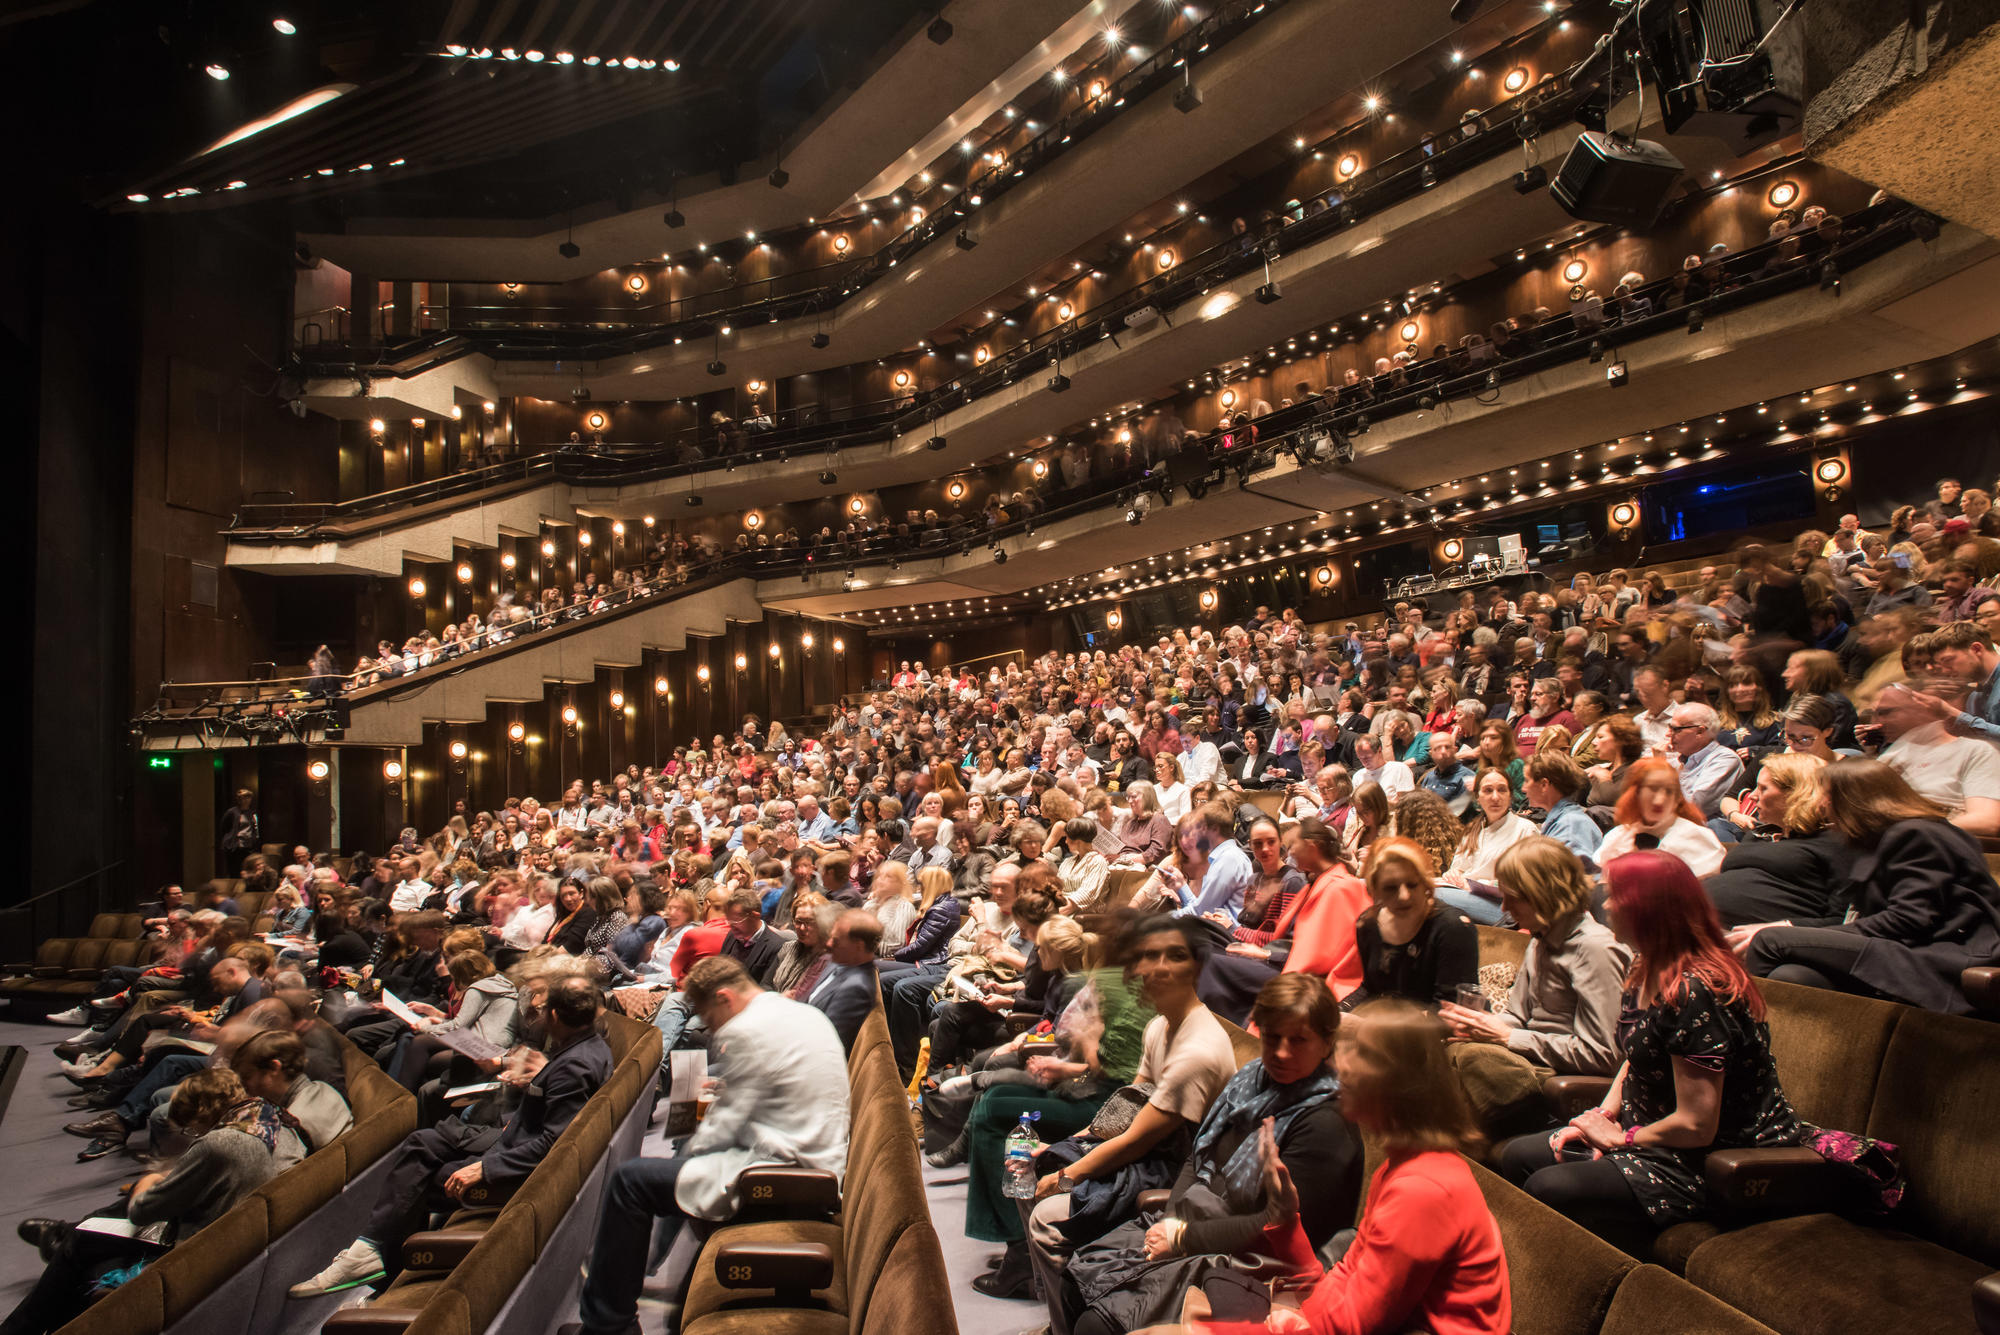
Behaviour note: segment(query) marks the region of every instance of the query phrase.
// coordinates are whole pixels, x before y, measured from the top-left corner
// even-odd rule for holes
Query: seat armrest
[[[1975,1325],[1980,1335],[2000,1335],[2000,1271],[1977,1280],[1973,1287],[1973,1306]]]
[[[748,1168],[738,1176],[739,1198],[738,1217],[794,1219],[830,1218],[839,1212],[841,1204],[839,1181],[831,1172],[794,1166],[774,1166]]]
[[[321,1335],[399,1335],[418,1319],[422,1313],[418,1309],[368,1305],[338,1309],[321,1325]]]
[[[1976,966],[1965,969],[1961,976],[1961,989],[1976,1009],[1989,1014],[2000,1014],[2000,966]]]
[[[1033,1030],[1040,1022],[1043,1017],[1038,1014],[1024,1011],[1018,1012],[1009,1011],[1003,1017],[1007,1032],[1011,1035],[1016,1035]]]
[[[1139,1192],[1136,1203],[1137,1209],[1140,1215],[1167,1210],[1171,1197],[1171,1191],[1167,1189],[1151,1189]]]
[[[483,1180],[466,1188],[459,1201],[460,1207],[478,1209],[494,1209],[508,1202],[527,1178],[498,1182]]]
[[[427,1230],[409,1236],[403,1243],[402,1261],[405,1269],[417,1271],[450,1271],[456,1268],[486,1235],[485,1230],[447,1229]]]
[[[832,1248],[823,1243],[741,1242],[726,1242],[717,1249],[713,1268],[719,1285],[729,1289],[771,1289],[779,1305],[789,1307],[809,1304],[811,1293],[828,1289],[834,1284],[835,1258]]]
[[[1801,1146],[1791,1147],[1731,1149],[1713,1152],[1706,1157],[1704,1175],[1709,1193],[1716,1202],[1730,1209],[1766,1213],[1805,1213],[1834,1208],[1842,1195],[1843,1181],[1837,1169],[1813,1150]]]
[[[1562,1119],[1566,1121],[1589,1109],[1600,1105],[1611,1089],[1612,1079],[1608,1077],[1576,1075],[1557,1075],[1544,1080],[1542,1087],[1544,1095]]]

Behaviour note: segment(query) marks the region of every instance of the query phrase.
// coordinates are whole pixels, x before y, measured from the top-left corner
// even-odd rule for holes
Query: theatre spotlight
[[[580,257],[580,247],[572,240],[567,240],[558,246],[559,255],[567,259],[575,259]]]
[[[723,376],[727,371],[727,366],[725,362],[718,359],[707,364],[706,369],[709,374],[714,377]]]
[[[1629,372],[1627,364],[1622,358],[1609,364],[1606,368],[1605,374],[1607,387],[1618,390],[1629,386]]]
[[[976,235],[965,229],[960,229],[954,239],[957,248],[964,251],[971,251],[980,244]]]
[[[824,349],[830,345],[830,336],[823,332],[816,332],[811,337],[809,341],[810,346],[815,349]]]
[[[830,486],[837,484],[837,474],[832,470],[822,470],[818,479],[821,485]]]
[[[933,43],[941,46],[949,42],[954,34],[954,26],[941,15],[938,15],[927,28],[926,34]]]
[[[772,187],[778,189],[784,189],[789,183],[789,174],[781,166],[773,170],[767,179]]]
[[[1525,195],[1534,193],[1547,187],[1549,183],[1548,169],[1543,165],[1537,164],[1524,169],[1514,176],[1514,187],[1517,193]]]
[[[685,217],[677,207],[668,210],[663,216],[663,220],[666,226],[671,229],[679,229],[685,225]]]
[[[1703,311],[1698,305],[1688,309],[1686,320],[1686,328],[1690,335],[1701,332],[1704,328],[1705,318]]]

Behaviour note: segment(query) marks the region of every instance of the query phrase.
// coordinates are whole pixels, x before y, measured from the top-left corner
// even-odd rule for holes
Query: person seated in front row
[[[1944,1013],[1967,1014],[1972,1008],[1958,982],[1965,968],[2000,964],[2000,894],[1977,840],[1951,823],[1945,809],[1919,796],[1899,773],[1879,761],[1849,760],[1824,768],[1817,777],[1831,824],[1859,856],[1852,869],[1852,919],[1817,927],[1780,922],[1747,926],[1732,934],[1730,940],[1753,974],[1801,984],[1875,996]]]
[[[1214,1307],[1228,1307],[1264,1287],[1256,1277],[1273,1264],[1262,1246],[1266,1211],[1259,1141],[1268,1127],[1278,1154],[1294,1178],[1315,1184],[1300,1221],[1307,1241],[1317,1249],[1354,1218],[1361,1185],[1361,1145],[1339,1110],[1339,1087],[1331,1066],[1341,1009],[1323,980],[1311,974],[1292,973],[1271,977],[1258,996],[1251,1016],[1260,1040],[1260,1056],[1237,1071],[1208,1110],[1164,1210],[1140,1217],[1077,1251],[1065,1269],[1059,1293],[1049,1295],[1052,1335],[1117,1335],[1176,1315],[1187,1288],[1203,1288]]]
[[[1436,1019],[1406,1001],[1386,1000],[1368,1004],[1342,1020],[1334,1048],[1340,1107],[1350,1125],[1379,1142],[1386,1158],[1370,1179],[1364,1211],[1353,1233],[1342,1232],[1324,1249],[1314,1249],[1304,1225],[1299,1188],[1270,1131],[1259,1132],[1267,1219],[1261,1247],[1310,1287],[1297,1307],[1272,1308],[1268,1286],[1246,1287],[1221,1307],[1208,1290],[1189,1296],[1190,1315],[1209,1312],[1190,1329],[1200,1335],[1396,1335],[1414,1329],[1469,1335],[1507,1335],[1512,1327],[1511,1284],[1499,1229],[1463,1156],[1481,1143],[1444,1053]]]
[[[386,1178],[362,1235],[336,1255],[325,1269],[289,1290],[291,1298],[311,1298],[383,1279],[406,1236],[422,1227],[429,1213],[460,1202],[468,1188],[483,1182],[508,1183],[525,1177],[539,1164],[586,1102],[609,1079],[613,1064],[609,1048],[597,1028],[602,1001],[596,985],[583,977],[566,977],[550,988],[543,1015],[548,1058],[510,1117],[502,1125],[485,1127],[454,1117],[408,1135],[394,1153]]]
[[[1488,1135],[1511,1135],[1551,1123],[1542,1081],[1555,1074],[1611,1076],[1620,1062],[1617,1031],[1623,987],[1632,954],[1589,914],[1591,885],[1577,854],[1552,837],[1531,836],[1506,850],[1495,869],[1503,908],[1531,939],[1506,1001],[1495,1010],[1448,1000],[1439,1007],[1449,1035],[1447,1050],[1477,1119]]]
[[[1612,932],[1634,952],[1626,983],[1624,1059],[1603,1102],[1552,1133],[1523,1134],[1499,1147],[1499,1171],[1539,1200],[1628,1250],[1646,1244],[1652,1230],[1704,1217],[1710,1209],[1703,1174],[1706,1157],[1717,1149],[1798,1145],[1805,1134],[1783,1091],[1771,1052],[1762,996],[1727,945],[1713,907],[1687,864],[1663,849],[1629,853],[1606,863],[1606,912]]]
[[[721,1092],[679,1155],[669,1158],[638,1157],[618,1167],[605,1185],[594,1244],[578,1308],[584,1335],[625,1335],[638,1329],[637,1306],[651,1255],[663,1261],[683,1225],[728,1219],[740,1203],[739,1176],[757,1166],[785,1165],[845,1174],[849,1127],[848,1100],[827,1094],[847,1088],[846,1055],[833,1024],[820,1010],[762,989],[738,960],[717,955],[694,966],[683,987],[690,1006],[714,1039],[712,1069],[721,1082]],[[655,1221],[664,1226],[655,1248]]]
[[[67,1324],[118,1282],[118,1272],[150,1262],[218,1218],[276,1174],[280,1148],[291,1148],[296,1159],[296,1134],[286,1124],[280,1111],[260,1098],[248,1096],[235,1072],[223,1066],[195,1072],[179,1084],[169,1106],[171,1120],[195,1141],[168,1172],[147,1172],[135,1182],[124,1200],[93,1218],[121,1218],[140,1231],[133,1237],[98,1231],[89,1219],[75,1224],[51,1219],[27,1219],[18,1227],[22,1238],[39,1248],[46,1263],[43,1273],[0,1327],[10,1335],[44,1335]]]
[[[1186,917],[1155,917],[1137,922],[1127,939],[1127,958],[1147,1001],[1157,1013],[1143,1032],[1143,1056],[1132,1082],[1153,1091],[1116,1135],[1077,1134],[1047,1147],[1037,1157],[1034,1199],[1019,1202],[1028,1236],[1030,1261],[1044,1294],[1057,1294],[1062,1271],[1074,1247],[1095,1239],[1132,1216],[1139,1191],[1170,1186],[1189,1149],[1188,1135],[1202,1122],[1218,1093],[1235,1074],[1236,1062],[1230,1036],[1199,998],[1196,987],[1213,939],[1205,925]]]

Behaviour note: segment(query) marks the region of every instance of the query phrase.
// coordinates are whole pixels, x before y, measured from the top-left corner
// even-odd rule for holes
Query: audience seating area
[[[416,1125],[416,1100],[343,1037],[341,1044],[353,1126],[347,1133],[263,1185],[194,1237],[187,1239],[64,1327],[61,1335],[132,1335],[136,1332],[174,1332],[178,1335],[241,1335],[291,1328],[299,1312],[286,1310],[288,1289],[318,1269],[328,1249],[354,1237],[367,1217],[392,1151]]]
[[[949,1335],[957,1330],[938,1240],[926,1200],[908,1101],[897,1077],[886,1023],[879,1009],[864,1022],[849,1056],[850,1136],[844,1195],[835,1199],[827,1175],[798,1170],[753,1170],[743,1178],[746,1215],[777,1215],[735,1223],[715,1231],[701,1251],[682,1318],[683,1335]]]
[[[653,1104],[652,1090],[660,1068],[661,1042],[657,1029],[608,1012],[603,1025],[615,1062],[612,1078],[585,1105],[538,1167],[512,1189],[481,1184],[467,1191],[463,1204],[439,1229],[415,1234],[404,1242],[401,1273],[371,1301],[335,1312],[322,1329],[330,1335],[412,1331],[428,1335],[473,1335],[485,1331],[539,1333],[553,1329],[574,1307],[576,1276],[594,1235],[599,1200],[608,1172],[638,1153]],[[532,1273],[549,1282],[525,1283]]]

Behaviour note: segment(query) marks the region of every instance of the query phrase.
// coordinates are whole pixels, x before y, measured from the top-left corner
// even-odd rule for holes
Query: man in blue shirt
[[[1566,751],[1546,751],[1531,755],[1525,766],[1524,789],[1529,805],[1546,811],[1541,828],[1543,834],[1562,842],[1587,863],[1593,863],[1603,839],[1603,832],[1575,800],[1588,783],[1584,771]]]
[[[1195,896],[1184,882],[1175,886],[1184,910],[1202,916],[1221,914],[1233,925],[1241,909],[1254,872],[1249,856],[1234,839],[1231,820],[1226,807],[1212,805],[1202,809],[1199,821],[1187,835],[1206,856],[1207,865],[1199,897]]]
[[[1915,702],[1946,723],[1948,730],[1957,735],[2000,743],[2000,652],[1996,652],[1992,636],[1980,622],[1963,621],[1948,624],[1933,633],[1933,662],[1940,671],[1972,685],[1973,689],[1962,712],[1937,694],[1927,692],[1915,694]]]
[[[1441,732],[1431,735],[1429,746],[1432,768],[1425,773],[1420,781],[1422,787],[1436,794],[1449,804],[1457,802],[1468,793],[1473,771],[1459,762],[1455,733]]]

